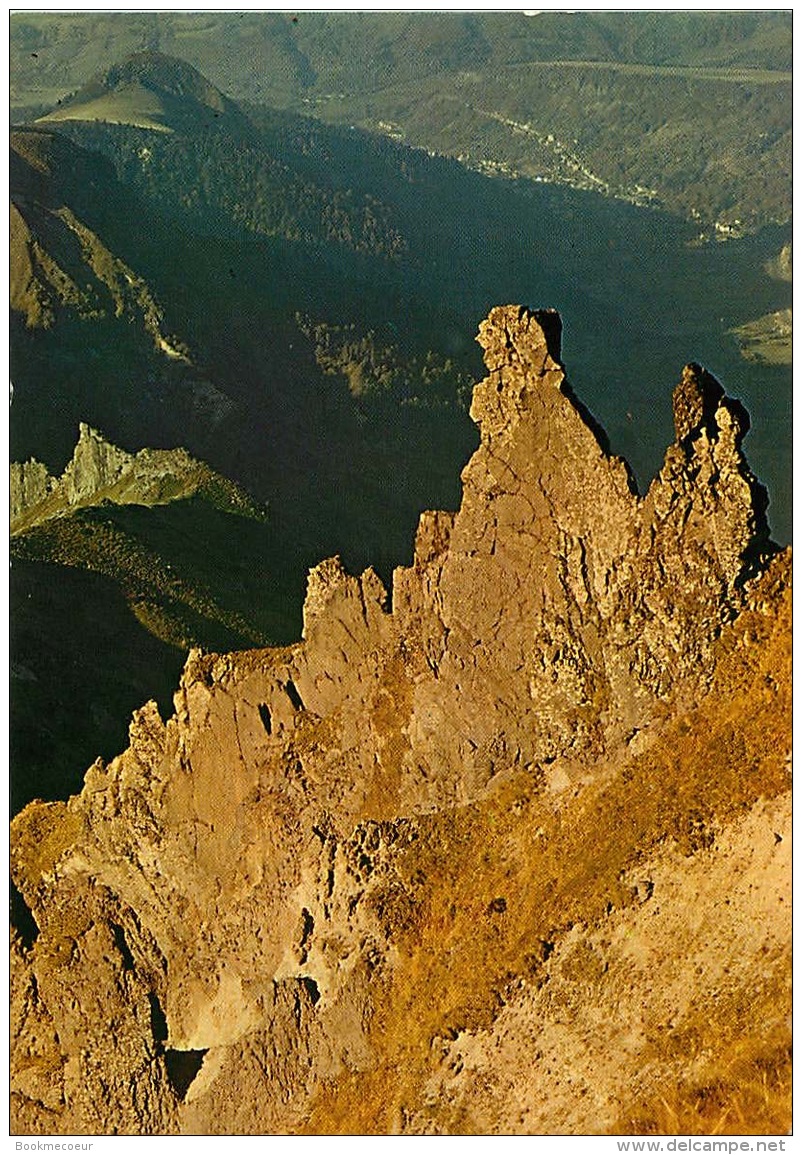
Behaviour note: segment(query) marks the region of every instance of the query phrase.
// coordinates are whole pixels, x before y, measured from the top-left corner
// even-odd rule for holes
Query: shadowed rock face
[[[479,330],[489,375],[475,389],[472,411],[482,444],[464,470],[460,511],[422,514],[412,567],[395,572],[391,599],[372,569],[355,578],[330,558],[310,572],[302,642],[290,648],[223,655],[191,653],[166,725],[152,702],[134,715],[127,752],[88,771],[83,793],[64,804],[32,804],[14,821],[13,876],[40,929],[34,945],[13,942],[15,1047],[12,1070],[17,1130],[134,1131],[628,1130],[623,1117],[669,1081],[705,1077],[728,1037],[715,1002],[728,960],[730,1002],[746,995],[759,972],[765,993],[763,1059],[781,1052],[789,933],[783,907],[766,919],[785,883],[782,836],[768,837],[786,818],[788,555],[772,558],[762,492],[740,451],[746,415],[701,368],[687,366],[675,393],[676,441],[643,499],[567,383],[560,364],[558,314],[509,306],[494,309]],[[655,1035],[665,1007],[653,994],[661,974],[667,990],[693,986],[719,1042],[698,1044],[694,1068],[667,1036],[694,1025],[695,1003],[677,1008],[668,1035]],[[756,845],[753,891],[733,890],[735,909],[722,922],[716,906]],[[688,903],[697,907],[716,965],[686,930],[679,956],[673,946]],[[512,1057],[537,1036],[555,1060],[548,1068]],[[596,1085],[588,1098],[554,1074],[563,1061]],[[661,880],[662,920],[646,922],[655,882]],[[715,891],[702,887],[709,869],[721,875]],[[561,1027],[568,1004],[577,1029]]]

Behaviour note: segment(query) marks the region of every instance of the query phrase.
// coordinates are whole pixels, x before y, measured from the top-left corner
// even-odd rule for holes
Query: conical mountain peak
[[[235,104],[193,67],[181,59],[152,51],[137,52],[107,68],[41,120],[48,123],[69,120],[90,121],[120,124],[166,132],[183,132],[212,127],[221,122],[225,128],[243,130],[248,122]]]

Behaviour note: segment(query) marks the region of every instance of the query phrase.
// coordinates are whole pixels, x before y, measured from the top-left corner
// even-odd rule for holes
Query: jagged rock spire
[[[34,913],[41,935],[29,955],[16,948],[18,1029],[15,1087],[56,1113],[63,1131],[171,1131],[203,1125],[281,1131],[302,1125],[323,1080],[375,1070],[386,1060],[373,1026],[401,968],[417,997],[433,1004],[420,937],[436,925],[448,939],[455,917],[432,900],[430,874],[447,876],[457,813],[480,813],[494,796],[505,837],[493,842],[499,886],[522,857],[526,889],[537,883],[554,926],[569,906],[584,918],[607,919],[628,865],[643,880],[642,855],[683,829],[697,831],[712,776],[729,773],[748,803],[783,784],[772,748],[771,779],[726,767],[694,767],[696,792],[653,781],[639,760],[665,738],[668,722],[697,708],[741,641],[720,647],[720,636],[750,603],[747,578],[763,565],[760,496],[742,453],[743,413],[699,367],[687,367],[675,395],[677,437],[645,498],[634,493],[626,463],[610,455],[591,417],[573,394],[559,362],[559,316],[511,306],[494,309],[480,331],[489,375],[476,386],[472,408],[482,441],[464,471],[460,511],[422,514],[413,564],[394,573],[391,605],[376,573],[349,576],[339,559],[326,559],[310,573],[302,642],[289,648],[222,655],[192,653],[166,724],[152,703],[133,718],[129,749],[108,765],[94,764],[80,796],[60,805],[31,804],[14,822],[11,859],[15,882]],[[574,819],[603,858],[606,839],[616,844],[602,912],[591,902],[601,865],[585,862],[584,845],[559,858]],[[168,1084],[167,1050],[204,1059],[183,1105]],[[553,934],[521,899],[530,922],[486,940],[516,958],[519,940]],[[588,803],[579,786],[620,775],[613,829],[593,794]],[[516,783],[522,807],[545,799],[531,830],[511,827],[504,789]],[[526,1025],[527,1038],[542,1020],[559,1034],[565,1015],[545,998]],[[630,830],[628,773],[650,801]],[[769,609],[784,595],[785,572],[775,567],[761,597]],[[597,1021],[613,1021],[631,986],[614,986]],[[502,917],[506,900],[500,891],[474,918]],[[484,861],[480,842],[460,851],[470,870]],[[418,1047],[423,1067],[437,1060],[432,1034]],[[229,1094],[235,1078],[254,1098]],[[763,930],[754,936],[762,973]],[[607,982],[593,958],[594,983]],[[668,1071],[676,1049],[660,1055]],[[678,962],[669,949],[672,983]]]

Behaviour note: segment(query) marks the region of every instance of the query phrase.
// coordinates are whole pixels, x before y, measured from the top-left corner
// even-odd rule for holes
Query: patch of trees
[[[87,148],[99,151],[112,162],[118,179],[170,215],[180,214],[184,223],[222,236],[241,237],[248,234],[279,238],[309,245],[334,244],[356,252],[392,259],[402,256],[408,245],[394,220],[391,208],[373,195],[355,192],[352,188],[327,188],[312,181],[272,157],[260,144],[212,128],[188,135],[178,133],[162,134],[126,126],[84,122],[64,122],[59,129]]]

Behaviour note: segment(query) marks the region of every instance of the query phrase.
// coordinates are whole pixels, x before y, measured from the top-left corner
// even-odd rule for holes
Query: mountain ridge
[[[197,495],[226,511],[261,520],[267,515],[242,489],[192,457],[182,448],[164,450],[145,448],[133,455],[109,443],[99,432],[82,422],[73,456],[60,478],[50,476],[45,466],[35,460],[11,464],[11,537],[35,524],[74,509],[110,502],[117,504],[159,505]]]
[[[560,358],[559,314],[505,305],[492,310],[479,331],[487,370],[472,399],[481,444],[463,472],[460,509],[421,515],[412,565],[396,569],[389,592],[371,568],[353,577],[334,556],[310,571],[300,644],[232,654],[191,651],[167,721],[152,702],[133,714],[127,751],[89,768],[82,793],[61,804],[32,803],[12,824],[12,871],[37,929],[12,943],[14,1127],[140,1133],[558,1133],[783,1130],[789,1119],[788,763],[790,556],[768,540],[764,498],[741,450],[747,415],[700,366],[687,365],[673,395],[675,438],[646,496],[637,496],[625,462],[608,454],[598,428],[568,384]]]
[[[163,333],[163,312],[143,278],[109,250],[98,234],[77,216],[68,202],[72,186],[87,178],[90,185],[106,177],[100,157],[85,150],[70,150],[59,138],[47,133],[16,130],[11,132],[11,309],[24,315],[27,328],[50,328],[61,312],[74,312],[80,318],[93,319],[108,315],[137,321],[156,349],[168,357],[190,365],[189,350],[179,338]],[[64,152],[72,153],[65,165]]]

